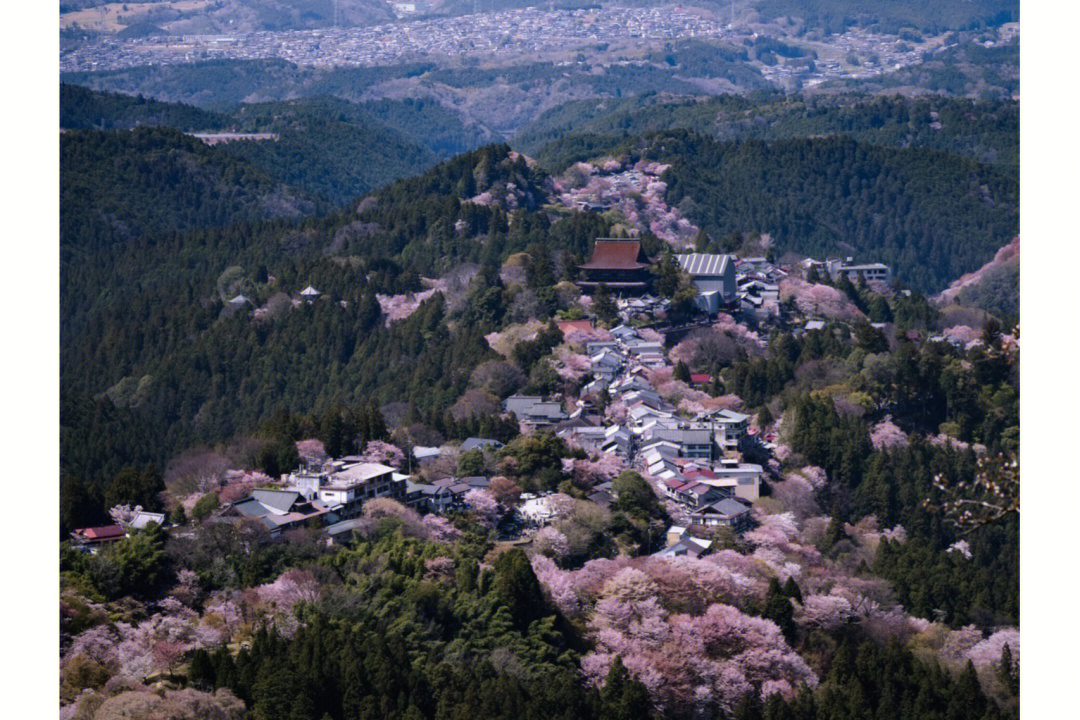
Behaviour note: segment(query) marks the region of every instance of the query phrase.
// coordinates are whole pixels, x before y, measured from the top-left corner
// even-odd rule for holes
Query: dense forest
[[[937,289],[961,273],[986,261],[1018,232],[1018,183],[1015,176],[977,162],[936,151],[917,149],[896,150],[863,145],[847,138],[801,139],[773,142],[721,143],[685,132],[643,138],[644,155],[673,163],[663,177],[668,184],[667,200],[708,232],[719,238],[749,229],[773,235],[779,247],[818,257],[841,254],[846,247],[863,259],[885,262],[895,268],[897,278],[922,292]]]
[[[1018,167],[1019,105],[1014,100],[979,101],[958,98],[834,96],[789,95],[757,93],[746,96],[726,95],[710,98],[673,99],[663,94],[647,94],[628,98],[574,101],[545,112],[511,142],[552,170],[565,166],[566,160],[556,151],[572,143],[574,135],[587,134],[602,136],[636,135],[652,131],[686,129],[721,140],[757,139],[772,140],[834,134],[848,136],[862,143],[892,147],[929,147],[972,157],[980,161],[1014,168]]]
[[[180,103],[163,102],[145,97],[95,91],[75,85],[60,83],[60,127],[68,130],[83,129],[129,129],[141,125],[169,127],[190,132],[222,129],[227,125],[223,115]]]
[[[250,163],[232,157],[176,130],[146,127],[127,131],[76,130],[60,135],[61,161],[61,246],[70,252],[136,238],[156,231],[199,228],[276,217],[299,217],[318,210],[314,197],[285,184]]]
[[[164,103],[126,95],[94,91],[76,86],[61,84],[61,126],[68,129],[130,129],[137,126],[162,126],[187,131],[210,130],[276,134],[274,142],[232,142],[206,153],[237,157],[264,173],[330,203],[340,204],[399,178],[417,174],[444,159],[482,145],[489,135],[483,129],[465,124],[459,115],[434,102],[410,100],[356,103],[325,97],[298,101],[244,104],[217,114],[179,103]]]
[[[155,460],[194,441],[216,441],[253,427],[279,405],[301,412],[367,396],[412,401],[425,410],[445,410],[464,389],[464,373],[491,355],[481,333],[498,328],[509,300],[495,273],[483,273],[462,291],[483,298],[460,309],[466,322],[451,333],[444,300],[439,294],[404,322],[385,329],[374,294],[420,291],[419,274],[438,275],[472,260],[494,265],[535,243],[554,242],[583,255],[594,237],[605,234],[607,227],[588,216],[575,215],[552,224],[537,213],[517,213],[521,220],[510,227],[506,207],[461,204],[458,199],[486,191],[505,195],[510,184],[514,203],[538,207],[543,197],[523,160],[510,158],[504,145],[464,155],[422,176],[394,184],[372,197],[360,212],[289,222],[232,225],[196,232],[149,233],[122,243],[102,243],[91,225],[65,224],[61,306],[64,322],[62,362],[64,405],[65,466],[101,478],[81,442],[97,432],[124,432],[126,412],[93,410],[89,399],[136,408],[144,426],[129,429],[140,435],[146,427],[161,430]],[[289,298],[311,283],[326,296],[321,302],[287,312]],[[236,314],[226,303],[241,292],[252,303]],[[144,130],[169,142],[197,142],[162,130]],[[265,320],[252,323],[251,307],[265,307]],[[409,363],[401,360],[422,355],[443,362]],[[135,443],[127,451],[135,461],[144,451]]]

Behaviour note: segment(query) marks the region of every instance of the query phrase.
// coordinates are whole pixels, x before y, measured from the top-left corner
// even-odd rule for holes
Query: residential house
[[[503,403],[504,411],[513,413],[519,422],[534,429],[551,426],[568,418],[560,403],[553,401],[545,401],[539,396],[519,396],[515,395],[508,398]]]
[[[432,462],[441,456],[441,448],[432,446],[421,446],[417,445],[412,448],[412,454],[421,465]]]
[[[586,343],[586,352],[590,357],[598,354],[606,350],[618,353],[620,349],[619,343],[614,341],[591,341]]]
[[[708,471],[698,471],[701,481],[727,491],[727,495],[746,501],[756,501],[760,496],[760,483],[764,471],[761,465],[740,462],[736,460],[722,460]],[[693,476],[690,472],[685,475]]]
[[[590,360],[592,372],[595,377],[605,383],[610,383],[616,378],[623,365],[623,358],[615,352],[608,350],[604,350],[594,355],[590,356]]]
[[[658,443],[670,443],[678,447],[678,457],[712,460],[716,454],[716,450],[713,433],[709,428],[679,428],[675,429],[660,427],[655,427],[648,433],[649,437],[643,438],[642,447],[647,449]]]
[[[127,530],[144,530],[152,523],[162,527],[164,526],[166,522],[164,513],[155,513],[139,510],[126,524]]]
[[[124,539],[127,531],[120,525],[103,526],[75,529],[70,535],[75,544],[85,551],[95,553],[101,546]]]
[[[726,526],[740,532],[748,527],[750,523],[750,506],[738,500],[728,498],[700,508],[691,514],[692,525],[710,527]]]
[[[750,416],[745,414],[726,409],[722,409],[702,417],[702,421],[722,432],[722,450],[727,451],[736,451],[746,442]]]
[[[504,445],[502,442],[494,439],[470,437],[463,442],[461,448],[463,452],[474,450],[481,450],[488,448],[495,450],[501,449]]]

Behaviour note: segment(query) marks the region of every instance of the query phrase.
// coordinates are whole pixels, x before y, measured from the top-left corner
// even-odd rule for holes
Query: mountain
[[[496,267],[508,255],[543,241],[583,250],[609,226],[569,219],[551,225],[538,211],[544,201],[542,174],[536,177],[522,158],[503,146],[490,146],[445,162],[417,177],[399,181],[365,198],[357,210],[293,221],[282,219],[251,224],[243,207],[232,225],[184,232],[150,230],[171,227],[166,221],[145,224],[146,232],[121,243],[94,243],[84,239],[65,255],[61,276],[63,444],[64,468],[88,478],[105,478],[116,463],[163,460],[195,442],[217,442],[254,429],[278,406],[304,412],[368,398],[415,403],[422,411],[441,413],[461,395],[473,366],[492,355],[476,324],[451,333],[445,319],[449,312],[438,295],[409,319],[385,329],[374,293],[394,294],[422,290],[418,275],[443,274],[466,262],[487,258]],[[146,129],[129,133],[156,147],[196,143],[174,131]],[[323,293],[323,301],[294,308],[288,300],[310,283]],[[527,211],[510,228],[507,213],[513,206]],[[239,293],[251,301],[238,311],[227,304]],[[111,196],[128,188],[110,177]],[[94,143],[121,141],[101,132]],[[88,208],[109,198],[82,199]],[[487,204],[463,201],[486,194]],[[137,192],[130,201],[153,204]],[[97,433],[100,438],[89,446],[81,445]],[[93,447],[111,449],[88,457]],[[498,292],[490,302],[504,302]],[[169,198],[158,186],[156,196]]]
[[[930,147],[972,157],[983,162],[1018,168],[1019,104],[1012,100],[975,101],[964,98],[842,95],[759,93],[710,97],[679,97],[664,93],[651,93],[632,97],[579,100],[548,110],[513,139],[512,144],[550,169],[561,170],[569,160],[556,155],[561,140],[581,133],[601,136],[636,135],[652,131],[683,129],[711,136],[718,140],[758,139],[771,140],[842,134],[864,143],[894,147]]]
[[[102,92],[75,85],[60,83],[60,127],[66,129],[130,129],[137,126],[166,126],[186,131],[217,130],[225,128],[228,120],[223,116],[187,104],[163,102],[149,98],[118,93]]]
[[[243,104],[222,112],[212,112],[182,103],[173,103],[61,84],[61,127],[69,128],[127,129],[138,126],[165,126],[188,131],[207,130],[277,134],[275,142],[233,142],[215,148],[210,154],[237,158],[277,180],[335,204],[341,204],[375,188],[401,178],[422,172],[444,158],[479,147],[491,137],[486,129],[466,122],[458,113],[435,102],[419,100],[383,100],[357,104],[329,97],[279,102]]]
[[[279,137],[275,143],[230,143],[224,152],[248,161],[281,179],[337,204],[343,203],[399,178],[417,174],[445,158],[480,146],[486,138],[485,130],[464,123],[458,114],[433,102],[415,101],[386,101],[358,104],[332,98],[318,98],[309,100],[242,105],[229,116],[231,124],[240,130],[277,133]]]
[[[141,128],[128,131],[100,131],[78,130],[61,133],[61,246],[78,249],[129,240],[151,232],[197,228],[276,217],[298,217],[318,209],[310,196],[284,184],[251,164],[171,128]]]
[[[613,63],[601,56],[591,61],[583,57],[569,66],[548,61],[496,66],[468,61],[462,66],[440,67],[433,63],[408,63],[392,66],[329,68],[302,67],[282,60],[207,61],[180,65],[145,66],[100,72],[64,73],[63,81],[100,90],[150,96],[163,100],[189,103],[209,110],[222,111],[247,103],[330,96],[361,103],[372,100],[412,97],[436,102],[461,114],[467,122],[488,128],[495,136],[510,137],[544,112],[563,103],[590,97],[618,97],[653,92],[672,92],[687,95],[767,89],[773,87],[756,67],[746,64],[746,49],[726,43],[674,42],[669,50]]]

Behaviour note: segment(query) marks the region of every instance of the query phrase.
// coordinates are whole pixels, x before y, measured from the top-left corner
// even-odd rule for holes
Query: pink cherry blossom
[[[967,651],[966,657],[972,661],[976,668],[982,668],[996,665],[1001,662],[1003,646],[1009,644],[1014,664],[1018,664],[1020,657],[1020,634],[1018,628],[1006,628],[996,632],[986,639],[976,644]]]
[[[884,420],[874,426],[871,430],[870,436],[873,447],[877,450],[885,450],[898,447],[904,447],[908,445],[909,441],[906,433],[893,423],[890,417],[886,417]]]
[[[364,450],[361,456],[363,462],[377,463],[400,468],[404,462],[404,452],[392,443],[376,440],[371,440],[366,443]]]
[[[464,502],[470,509],[476,512],[481,523],[490,528],[494,527],[498,520],[500,515],[498,504],[492,492],[487,489],[474,488],[465,493]]]
[[[805,595],[800,613],[797,614],[797,621],[801,624],[826,630],[834,630],[851,621],[854,617],[854,611],[849,601],[840,595],[831,594],[827,595]]]

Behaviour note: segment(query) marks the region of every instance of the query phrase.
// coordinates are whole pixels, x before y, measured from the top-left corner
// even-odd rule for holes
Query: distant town
[[[546,60],[573,64],[572,52],[585,51],[595,60],[598,50],[617,63],[620,52],[632,54],[643,46],[684,39],[731,39],[739,42],[757,37],[755,31],[703,16],[698,10],[606,7],[584,10],[544,10],[529,8],[445,18],[405,19],[397,23],[363,27],[210,35],[157,36],[123,39],[111,34],[61,52],[60,72],[106,71],[145,65],[171,65],[218,59],[280,59],[311,67],[378,66],[465,56],[493,62]],[[828,79],[866,77],[920,62],[923,52],[943,47],[937,38],[920,43],[898,43],[896,38],[853,29],[824,43],[813,43],[815,51],[829,50],[817,63],[807,57],[784,60],[772,65],[755,62],[766,79],[781,82],[796,75],[812,86]]]

